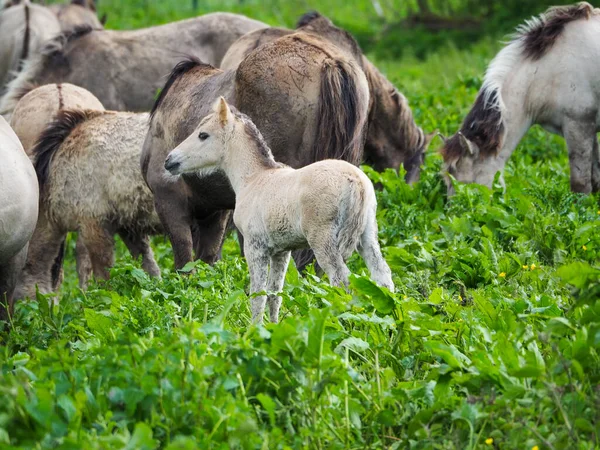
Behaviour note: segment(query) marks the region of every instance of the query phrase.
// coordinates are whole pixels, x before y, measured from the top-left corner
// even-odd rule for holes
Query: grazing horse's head
[[[425,153],[429,144],[436,133],[425,134],[421,128],[415,124],[407,99],[364,57],[364,62],[371,93],[371,103],[369,111],[369,127],[365,147],[365,154],[366,162],[379,171],[389,168],[397,169],[402,163],[406,171],[406,182],[411,183],[418,181],[420,174],[420,168],[424,161]]]
[[[483,88],[477,98],[473,107],[465,119],[459,131],[449,139],[444,139],[444,147],[440,150],[444,160],[443,170],[449,195],[455,193],[449,175],[453,176],[458,181],[466,183],[476,183],[491,187],[496,173],[502,170],[504,162],[498,155],[502,147],[505,133],[501,104],[497,91]]]

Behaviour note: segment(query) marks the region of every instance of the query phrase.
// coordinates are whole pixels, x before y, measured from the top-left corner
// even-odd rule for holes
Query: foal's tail
[[[369,94],[368,84],[365,74],[355,63],[341,59],[328,58],[324,63],[321,74],[321,83],[318,106],[317,125],[314,147],[313,162],[325,159],[343,159],[357,166],[362,161],[364,139],[368,114]]]
[[[342,198],[340,204],[340,227],[338,239],[338,247],[344,258],[349,257],[356,248],[363,234],[369,219],[369,210],[371,201],[370,196],[374,196],[374,192],[370,191],[361,177],[348,177],[349,187],[345,194]]]

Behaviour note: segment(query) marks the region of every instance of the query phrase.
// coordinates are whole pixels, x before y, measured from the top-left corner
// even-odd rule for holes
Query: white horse
[[[538,18],[533,18],[518,28],[516,36],[494,59],[488,67],[483,84],[473,107],[465,119],[458,133],[446,141],[443,149],[444,169],[459,181],[479,183],[491,187],[496,172],[503,172],[506,162],[531,125],[537,124],[554,133],[565,137],[569,152],[571,189],[575,192],[589,193],[600,190],[600,154],[596,134],[600,129],[600,9],[594,9],[590,4],[583,2],[575,5],[552,8]]]
[[[309,247],[313,249],[318,263],[324,269],[333,285],[347,285],[350,272],[344,261],[357,249],[365,261],[375,282],[390,289],[394,289],[390,268],[382,257],[377,237],[376,198],[372,183],[360,169],[342,160],[325,160],[297,169],[277,163],[259,131],[249,118],[228,105],[222,96],[215,104],[212,113],[204,118],[194,132],[166,157],[165,168],[173,175],[192,173],[207,174],[221,169],[229,180],[236,195],[234,222],[244,237],[244,250],[250,272],[251,292],[255,294],[266,290],[272,293],[281,291],[290,257],[290,251]],[[261,323],[267,299],[263,294],[252,298],[251,310],[254,322]],[[277,322],[282,297],[269,293],[268,300],[271,321]]]
[[[6,121],[0,115],[0,321],[7,319],[8,315],[12,313],[13,295],[19,274],[25,263],[29,241],[35,229],[37,223],[39,194],[36,173],[19,140]]]

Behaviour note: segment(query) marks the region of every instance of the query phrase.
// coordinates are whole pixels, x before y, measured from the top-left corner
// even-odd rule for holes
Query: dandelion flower
[[[488,445],[492,445],[494,441],[493,438],[487,438],[485,441],[486,444]]]
[[[584,251],[587,251],[587,246],[585,245],[583,245],[582,248]]]
[[[506,277],[506,273],[505,272],[501,272],[499,275],[499,277],[503,278]]]
[[[536,266],[535,264],[531,264],[531,269],[532,271],[535,270]]]
[[[531,450],[539,450],[539,446],[538,445],[534,445],[536,446],[533,446]]]

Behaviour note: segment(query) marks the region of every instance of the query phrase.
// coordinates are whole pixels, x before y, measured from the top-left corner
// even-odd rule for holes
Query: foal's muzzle
[[[177,175],[179,171],[180,163],[172,160],[171,156],[169,155],[165,161],[164,166],[166,170],[175,175]]]

